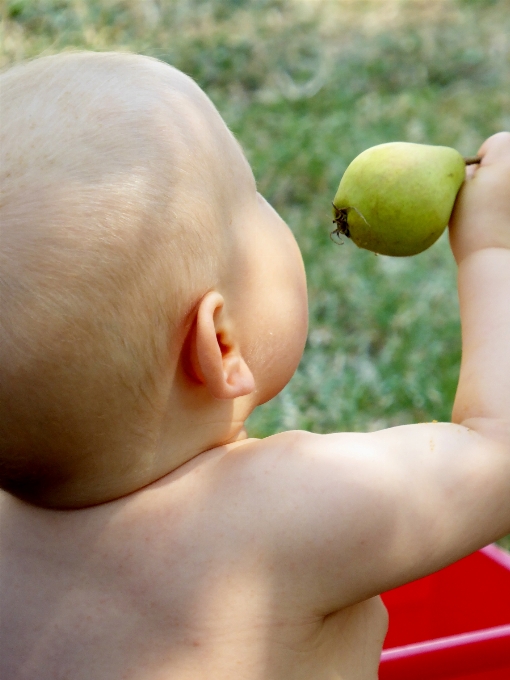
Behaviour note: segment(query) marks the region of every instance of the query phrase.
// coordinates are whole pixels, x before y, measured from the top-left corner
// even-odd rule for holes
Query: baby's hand
[[[459,193],[450,224],[450,241],[453,253],[458,264],[473,252],[487,248],[510,248],[510,132],[501,132],[487,139],[478,152],[482,159],[480,165],[468,166],[467,178]]]

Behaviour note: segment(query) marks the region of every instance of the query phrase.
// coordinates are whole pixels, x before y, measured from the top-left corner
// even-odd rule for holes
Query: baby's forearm
[[[457,423],[479,419],[500,420],[505,431],[510,421],[510,248],[485,248],[472,253],[459,264],[459,294],[461,314],[463,351],[460,378],[452,418]]]

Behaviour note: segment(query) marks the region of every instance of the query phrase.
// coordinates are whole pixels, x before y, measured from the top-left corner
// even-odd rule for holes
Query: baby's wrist
[[[500,228],[496,228],[488,229],[484,234],[482,229],[470,230],[469,229],[463,230],[462,226],[450,231],[450,245],[457,265],[473,255],[486,251],[499,250],[510,252],[510,218],[507,223]]]

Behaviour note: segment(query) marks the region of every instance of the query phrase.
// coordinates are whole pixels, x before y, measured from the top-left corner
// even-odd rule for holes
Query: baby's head
[[[301,355],[306,331],[306,294],[300,253],[286,225],[256,192],[253,176],[240,148],[210,101],[191,79],[167,65],[147,57],[109,53],[68,53],[23,64],[1,74],[2,117],[0,123],[1,185],[0,214],[0,487],[32,503],[55,507],[79,507],[118,498],[163,476],[200,452],[240,437],[245,419],[255,406],[275,395],[289,380]]]

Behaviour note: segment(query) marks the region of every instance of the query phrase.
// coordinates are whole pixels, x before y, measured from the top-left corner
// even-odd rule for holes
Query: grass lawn
[[[303,360],[293,380],[275,400],[257,410],[249,420],[250,433],[256,437],[295,427],[322,432],[341,430],[372,430],[404,423],[449,419],[459,368],[460,340],[454,264],[445,236],[427,252],[411,259],[392,259],[360,251],[350,243],[335,246],[328,237],[332,228],[330,204],[343,170],[354,156],[373,144],[397,140],[452,145],[465,155],[473,155],[485,137],[510,125],[510,0],[79,0],[3,0],[0,67],[24,58],[71,48],[130,50],[158,57],[189,73],[210,95],[246,150],[262,193],[289,223],[302,249],[307,270],[310,300],[310,333]]]

